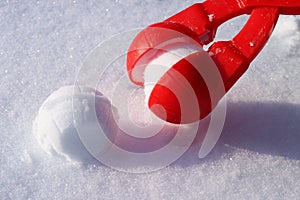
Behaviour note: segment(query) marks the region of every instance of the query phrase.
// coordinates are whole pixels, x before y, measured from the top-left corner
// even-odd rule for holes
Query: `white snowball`
[[[95,134],[95,131],[99,131],[100,125],[107,136],[113,142],[116,136],[117,129],[116,128],[111,110],[111,104],[103,95],[91,88],[83,87],[65,86],[52,93],[45,101],[40,108],[38,115],[35,120],[33,131],[41,146],[49,155],[61,157],[69,161],[78,162],[84,162],[91,159],[91,156],[82,143],[78,134],[79,128],[81,132],[80,135],[85,134],[84,137],[88,137]],[[111,144],[106,140],[101,143],[95,144],[98,152],[104,152]],[[92,141],[93,141],[93,138],[88,138]],[[82,131],[87,131],[83,133]]]

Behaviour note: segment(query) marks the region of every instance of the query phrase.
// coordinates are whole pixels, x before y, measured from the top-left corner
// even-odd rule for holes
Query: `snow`
[[[213,15],[215,14],[211,14],[209,15],[208,15],[210,23],[211,22],[213,22],[215,16]]]
[[[91,135],[98,130],[98,121],[103,120],[106,124],[102,124],[103,130],[110,130],[107,136],[113,141],[115,140],[117,127],[114,131],[111,127],[113,127],[113,120],[110,124],[109,118],[113,115],[110,111],[112,110],[108,99],[91,88],[83,87],[64,86],[50,95],[45,101],[40,108],[37,116],[33,123],[33,133],[36,137],[44,151],[52,156],[62,157],[64,162],[68,161],[84,163],[92,159],[92,157],[83,145],[77,132],[79,130],[85,130],[86,135]],[[110,147],[110,143],[104,139],[100,142],[91,137],[92,142],[96,142],[97,151],[101,153],[105,152]],[[91,119],[97,114],[98,117],[96,121]]]
[[[32,125],[41,105],[51,93],[63,86],[73,84],[77,74],[88,53],[104,40],[123,31],[139,28],[161,20],[187,7],[196,1],[189,0],[172,3],[157,0],[153,1],[122,0],[84,1],[0,1],[0,8],[0,47],[0,75],[1,79],[0,92],[0,125],[1,129],[0,146],[0,199],[247,199],[297,199],[300,194],[300,135],[300,113],[299,72],[300,17],[288,16],[281,16],[274,33],[268,44],[252,64],[247,72],[227,95],[227,114],[224,128],[220,139],[211,153],[203,159],[198,159],[199,146],[194,145],[178,160],[168,167],[152,173],[140,174],[133,174],[116,171],[92,159],[78,165],[59,158],[51,157],[41,148],[32,131]],[[218,30],[217,39],[230,39],[244,24],[246,17],[241,17],[227,23]],[[205,129],[205,122],[199,127]]]

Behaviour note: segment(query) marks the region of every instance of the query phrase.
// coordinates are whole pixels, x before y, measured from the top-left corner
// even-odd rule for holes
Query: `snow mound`
[[[44,102],[40,108],[37,116],[34,121],[33,130],[34,134],[45,152],[54,157],[60,157],[66,160],[76,163],[86,162],[88,160],[93,159],[89,153],[85,148],[81,141],[77,131],[79,127],[82,130],[87,130],[86,134],[90,134],[89,132],[96,131],[99,125],[105,130],[109,132],[109,139],[114,141],[116,131],[112,131],[112,126],[108,123],[108,117],[112,116],[110,112],[111,108],[111,104],[109,102],[103,95],[91,88],[84,87],[64,86],[51,94]],[[99,152],[104,151],[110,146],[107,142],[100,143],[102,144],[97,143],[98,149]],[[97,118],[99,121],[90,120],[93,115],[97,114]],[[87,129],[81,126],[89,127]]]

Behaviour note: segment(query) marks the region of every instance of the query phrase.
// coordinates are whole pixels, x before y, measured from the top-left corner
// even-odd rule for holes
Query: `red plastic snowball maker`
[[[176,41],[177,34],[170,34],[170,31],[182,33],[190,38],[197,43],[200,47],[213,41],[218,26],[234,17],[244,14],[250,14],[250,17],[243,29],[230,41],[226,41],[216,42],[212,44],[207,52],[217,67],[222,79],[226,93],[247,69],[250,64],[264,46],[269,38],[276,24],[279,14],[294,15],[300,14],[300,0],[208,0],[202,3],[197,3],[162,22],[150,26],[139,33],[133,41],[128,51],[127,58],[127,68],[130,79],[133,83],[142,86],[144,85],[144,71],[150,61],[155,58],[153,50],[160,49],[163,45],[167,44],[172,46],[172,41]],[[155,85],[149,97],[148,104],[149,108],[159,117],[171,123],[190,123],[206,117],[217,104],[211,102],[211,91],[208,91],[204,78],[196,71],[191,63],[184,58],[171,66],[158,81]],[[190,105],[188,98],[184,103],[178,102],[176,95],[170,89],[179,82],[171,74],[175,71],[180,73],[187,80],[189,85],[194,89],[198,101],[198,105]],[[194,112],[183,118],[182,115],[182,109],[193,109],[194,106],[198,106],[200,113]],[[197,60],[198,54],[188,55],[196,57],[192,59]],[[216,97],[220,100],[223,94]],[[181,83],[180,88],[184,88]],[[151,50],[151,56],[148,55]],[[156,55],[160,55],[158,51]],[[198,62],[202,62],[199,58]]]

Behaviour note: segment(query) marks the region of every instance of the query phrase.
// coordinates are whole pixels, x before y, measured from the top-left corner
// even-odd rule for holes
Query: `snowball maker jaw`
[[[208,54],[203,50],[191,54],[177,62],[165,73],[161,77],[158,82],[156,82],[152,90],[145,96],[149,95],[148,106],[153,113],[159,117],[171,123],[182,124],[194,122],[207,116],[220,98],[225,94],[225,90],[223,86],[222,80],[218,72],[217,67]],[[148,76],[146,70],[145,77]]]
[[[191,123],[203,118],[208,115],[222,97],[234,84],[242,75],[247,69],[250,64],[267,42],[276,24],[279,14],[291,14],[300,13],[300,2],[297,0],[284,1],[277,0],[273,1],[265,0],[226,0],[220,1],[208,0],[202,3],[197,3],[164,21],[150,26],[139,33],[133,41],[128,51],[127,58],[127,68],[130,80],[134,83],[141,86],[147,84],[144,79],[145,75],[145,70],[152,61],[155,60],[169,52],[169,47],[173,45],[173,50],[182,44],[193,46],[198,46],[200,50],[203,44],[207,44],[213,41],[216,31],[219,25],[232,18],[242,14],[252,14],[245,26],[232,40],[228,41],[217,42],[211,45],[206,55],[210,57],[213,61],[222,79],[222,83],[216,81],[214,82],[220,84],[226,89],[223,94],[219,90],[220,86],[216,84],[210,84],[216,86],[213,90],[204,80],[208,78],[212,80],[210,73],[203,74],[198,72],[204,65],[199,66],[203,58],[203,50],[193,52],[189,55],[180,55],[182,58],[171,64],[152,86],[147,102],[151,110],[159,117],[171,123]],[[190,96],[185,94],[186,88],[188,85],[192,87],[197,100],[197,105],[189,103]],[[187,81],[184,85],[182,81],[176,80],[179,76],[183,77]],[[166,63],[161,63],[158,65],[166,67]],[[178,100],[178,96],[185,96],[185,98]],[[188,114],[182,114],[183,111]]]

